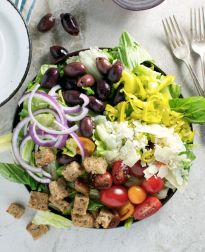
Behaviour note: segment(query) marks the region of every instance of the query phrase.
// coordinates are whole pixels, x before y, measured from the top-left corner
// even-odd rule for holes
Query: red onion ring
[[[66,119],[71,122],[75,121],[79,121],[84,118],[87,114],[89,110],[87,108],[83,107],[82,112],[81,114],[75,116],[67,115],[66,114]]]
[[[48,95],[53,96],[57,95],[56,94],[56,91],[60,89],[62,87],[59,85],[54,86],[53,89],[52,87],[48,93]]]
[[[85,151],[81,142],[80,141],[80,140],[76,133],[74,133],[74,132],[70,134],[71,136],[74,140],[78,146],[80,150],[82,158],[83,160],[85,157]]]

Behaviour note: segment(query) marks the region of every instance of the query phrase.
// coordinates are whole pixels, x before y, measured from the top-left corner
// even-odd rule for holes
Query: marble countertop
[[[205,252],[205,225],[204,221],[205,197],[205,188],[204,184],[205,170],[203,166],[205,162],[205,126],[196,126],[196,145],[195,152],[197,156],[191,171],[189,183],[184,193],[177,192],[161,211],[149,218],[134,225],[128,230],[121,228],[110,230],[91,230],[83,229],[61,230],[51,228],[48,234],[34,242],[25,229],[35,212],[28,208],[23,218],[19,220],[15,220],[5,212],[10,202],[16,201],[26,205],[28,200],[28,192],[23,186],[11,183],[0,178],[0,251],[5,252],[15,251],[20,252],[49,252],[80,251],[84,252],[105,251],[123,251],[170,252]],[[179,0],[166,0],[159,6],[150,10],[139,12],[132,12],[124,10],[117,6],[110,0],[77,0],[73,1],[65,0],[59,1],[55,0],[43,1],[38,0],[29,28],[33,45],[33,59],[27,81],[33,77],[42,63],[49,62],[48,51],[49,47],[54,44],[60,44],[72,51],[97,45],[107,47],[116,45],[119,36],[122,31],[128,31],[149,51],[156,60],[156,64],[169,73],[177,76],[177,81],[182,84],[184,96],[196,94],[189,74],[185,66],[172,57],[167,46],[162,26],[161,19],[174,13],[188,36],[189,32],[189,15],[190,7],[203,6],[204,0]],[[39,17],[50,11],[57,17],[63,12],[71,12],[78,20],[82,31],[78,37],[72,37],[63,31],[58,18],[56,27],[52,31],[42,35],[35,30]],[[0,134],[10,130],[17,102],[25,87],[26,83],[13,99],[0,109]],[[12,161],[11,152],[0,154],[0,161]],[[199,69],[198,59],[194,57],[193,61],[195,68]]]

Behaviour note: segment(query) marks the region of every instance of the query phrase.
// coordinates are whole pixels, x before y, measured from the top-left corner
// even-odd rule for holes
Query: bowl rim
[[[153,4],[150,4],[147,8],[146,6],[142,7],[136,7],[132,8],[124,5],[124,4],[117,1],[118,0],[113,0],[114,2],[115,3],[122,8],[127,10],[134,11],[139,11],[148,10],[153,8],[159,5],[166,0],[160,0],[157,2]]]
[[[14,97],[14,96],[22,86],[27,76],[28,72],[30,68],[32,56],[32,43],[30,35],[28,29],[27,25],[22,15],[18,9],[13,2],[10,1],[12,0],[6,0],[15,10],[18,14],[22,20],[27,34],[28,40],[28,51],[29,49],[28,59],[26,67],[24,74],[21,79],[18,85],[8,97],[1,102],[0,103],[0,107],[2,107],[4,105]]]
[[[67,59],[73,56],[77,56],[81,51],[85,51],[90,49],[88,48],[84,49],[82,49],[72,52],[65,56],[64,56],[58,60],[54,60],[53,64],[57,64],[65,62],[66,60]],[[167,197],[165,199],[161,199],[162,207],[170,200],[177,191],[177,189],[173,191],[171,188],[168,191]],[[12,126],[12,130],[13,130],[19,121],[19,118],[18,113],[21,109],[21,106],[16,108],[16,112],[15,112],[13,121]],[[156,65],[152,63],[154,66],[154,70],[155,70],[166,76],[167,74],[160,68]],[[63,216],[62,214],[54,209],[49,207],[49,208],[51,211],[52,212]],[[142,221],[143,221],[143,219],[141,220],[134,220],[132,225],[135,225],[137,222]],[[28,191],[29,193],[31,190],[31,188],[29,186],[25,185],[24,185]],[[124,220],[121,225],[116,227],[117,228],[123,228],[124,226]],[[105,47],[99,47],[99,49],[109,49],[111,48]],[[151,63],[149,62],[144,62],[145,66],[146,65]],[[87,228],[92,230],[95,229],[96,231],[96,228]],[[101,230],[105,230],[102,228],[98,229]],[[24,93],[26,91],[25,89]],[[145,219],[147,219],[146,217]]]

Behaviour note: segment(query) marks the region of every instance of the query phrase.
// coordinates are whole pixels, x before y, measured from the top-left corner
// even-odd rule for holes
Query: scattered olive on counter
[[[120,62],[122,61],[117,60],[113,65],[109,71],[108,74],[107,78],[111,83],[115,83],[119,81],[122,75],[123,67],[122,63]]]
[[[91,137],[93,132],[94,124],[94,123],[91,118],[90,116],[87,116],[83,118],[79,123],[79,128],[81,135],[85,136],[86,137]]]
[[[74,62],[70,63],[66,65],[65,66],[64,70],[64,74],[69,77],[77,77],[82,75],[86,73],[86,69],[84,65],[82,63],[78,62]]]
[[[109,60],[103,57],[97,57],[96,60],[96,65],[99,72],[104,75],[107,75],[109,70],[111,69],[112,65],[109,61]]]
[[[46,14],[46,15],[42,17],[37,26],[38,31],[41,32],[46,32],[52,29],[55,24],[55,17],[50,13]]]
[[[41,87],[47,88],[50,89],[56,85],[58,81],[60,76],[58,68],[49,68],[45,73],[43,76],[41,83]]]
[[[78,80],[77,85],[79,87],[90,87],[94,85],[95,81],[94,77],[92,75],[88,74],[85,74],[87,75],[84,75]]]
[[[58,58],[66,57],[68,54],[67,48],[66,50],[64,47],[58,46],[53,46],[51,47],[50,48],[50,52],[51,56],[55,59],[60,59]]]
[[[65,31],[74,36],[77,36],[79,33],[79,26],[74,16],[69,13],[63,13],[59,16],[61,17],[61,22],[63,27]]]

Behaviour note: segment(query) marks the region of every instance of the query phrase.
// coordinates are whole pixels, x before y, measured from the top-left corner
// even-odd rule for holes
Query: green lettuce
[[[11,143],[12,135],[11,133],[7,133],[7,134],[0,136],[0,152],[4,152],[11,149]]]
[[[74,157],[77,153],[77,147],[78,147],[76,142],[75,142],[73,138],[69,138],[66,142],[66,145],[63,149],[63,154],[67,155],[71,157]]]

